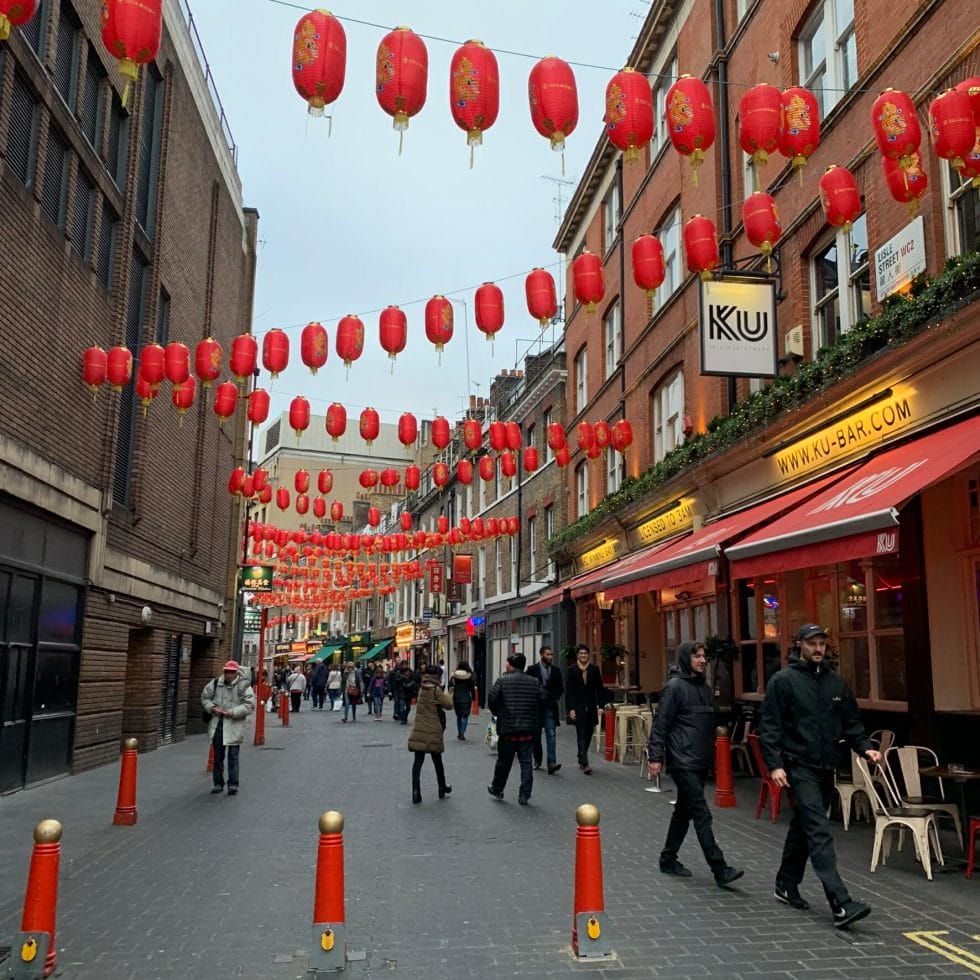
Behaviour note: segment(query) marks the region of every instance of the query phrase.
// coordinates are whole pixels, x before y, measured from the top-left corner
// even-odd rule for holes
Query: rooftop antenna
[[[575,186],[578,182],[576,177],[566,178],[561,178],[550,175],[541,175],[540,179],[551,182],[556,185],[556,195],[553,199],[555,205],[554,222],[559,226],[563,218],[564,193],[563,188]]]

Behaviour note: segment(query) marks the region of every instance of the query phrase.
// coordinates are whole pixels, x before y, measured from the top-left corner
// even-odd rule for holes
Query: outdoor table
[[[957,790],[957,804],[960,814],[964,851],[968,845],[969,814],[966,796],[966,784],[971,781],[980,780],[980,770],[961,768],[951,768],[947,766],[928,766],[919,768],[919,773],[924,776],[951,780],[955,782]]]

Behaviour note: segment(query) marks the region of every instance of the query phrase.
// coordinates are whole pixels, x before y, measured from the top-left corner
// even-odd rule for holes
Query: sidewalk
[[[842,873],[855,895],[873,904],[873,916],[847,933],[834,931],[812,871],[801,889],[814,908],[801,914],[773,901],[771,887],[789,817],[753,820],[758,780],[737,779],[738,808],[715,811],[716,834],[730,861],[747,872],[729,892],[716,887],[691,835],[680,856],[695,873],[687,880],[660,875],[656,862],[670,814],[670,779],[661,794],[646,793],[637,769],[595,759],[592,778],[581,776],[574,761],[574,732],[559,729],[560,774],[537,773],[531,806],[517,806],[517,763],[501,804],[486,792],[494,757],[483,743],[487,713],[472,721],[467,742],[456,741],[451,713],[444,759],[453,795],[439,802],[430,762],[423,771],[423,804],[411,805],[407,728],[385,719],[342,724],[339,713],[312,712],[306,702],[287,730],[267,714],[266,746],[254,749],[250,730],[242,753],[242,787],[238,797],[210,795],[206,740],[199,736],[139,757],[138,825],[112,827],[119,767],[109,766],[0,799],[0,946],[9,946],[18,925],[35,823],[53,816],[64,824],[57,934],[61,976],[94,980],[174,978],[302,978],[307,972],[319,814],[330,808],[344,813],[348,934],[351,950],[365,950],[366,959],[348,964],[347,975],[423,978],[552,978],[564,976],[778,978],[970,977],[980,974],[980,880],[949,872],[928,883],[907,846],[874,875],[868,874],[873,832],[864,824],[835,830]],[[601,964],[579,964],[570,955],[576,806],[585,801],[600,806],[608,929],[616,958]],[[947,956],[905,938],[909,932],[943,932]],[[960,857],[953,837],[942,833],[947,859]]]

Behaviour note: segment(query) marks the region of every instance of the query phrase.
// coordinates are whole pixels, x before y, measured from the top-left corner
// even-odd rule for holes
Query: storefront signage
[[[579,564],[582,570],[588,570],[597,567],[610,561],[616,557],[618,546],[617,540],[612,539],[597,547],[592,549],[581,556],[579,560]]]
[[[261,609],[257,608],[247,608],[244,613],[244,631],[247,633],[259,632],[261,625]]]
[[[926,260],[923,217],[920,215],[875,252],[876,295],[879,302],[887,296],[901,290],[909,284],[912,278],[925,270]]]
[[[779,475],[783,477],[805,472],[850,455],[871,444],[879,444],[886,437],[912,424],[916,420],[909,394],[893,392],[889,397],[857,412],[794,443],[774,456]]]
[[[443,590],[444,570],[442,564],[436,561],[427,563],[427,567],[429,575],[429,591],[434,594],[441,594]]]
[[[430,628],[426,625],[416,625],[413,645],[421,645],[429,642],[431,637]]]
[[[407,649],[413,643],[415,635],[415,628],[413,623],[404,623],[396,626],[395,637],[395,642],[396,646],[403,649]]]
[[[305,640],[300,640],[290,642],[290,653],[307,654],[307,644]]]
[[[694,500],[690,498],[684,498],[675,506],[654,517],[637,527],[636,532],[639,541],[644,544],[652,543],[692,527],[694,516]]]
[[[350,634],[349,641],[351,645],[370,647],[372,645],[371,638],[371,631],[367,631],[365,632]]]
[[[246,565],[239,567],[239,588],[244,591],[259,592],[271,592],[273,588],[273,577],[274,565]]]
[[[735,377],[776,377],[778,373],[778,359],[776,317],[776,283],[770,279],[753,279],[738,277],[723,277],[700,282],[700,341],[702,374]]]
[[[470,584],[472,580],[472,557],[469,555],[455,555],[453,558],[452,577],[452,581],[458,584]]]

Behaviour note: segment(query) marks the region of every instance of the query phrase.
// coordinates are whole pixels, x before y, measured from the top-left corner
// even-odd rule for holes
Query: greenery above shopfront
[[[695,466],[757,434],[786,412],[800,406],[855,372],[870,358],[885,349],[898,347],[975,299],[980,291],[980,254],[973,252],[949,259],[942,273],[934,277],[918,276],[911,282],[909,292],[886,297],[876,317],[862,319],[833,345],[819,350],[814,360],[799,363],[793,375],[778,377],[769,385],[737,405],[729,415],[712,418],[704,432],[688,440],[637,477],[626,477],[617,491],[608,495],[589,513],[554,536],[548,543],[552,555],[637,503],[656,494],[658,490],[689,467]]]

